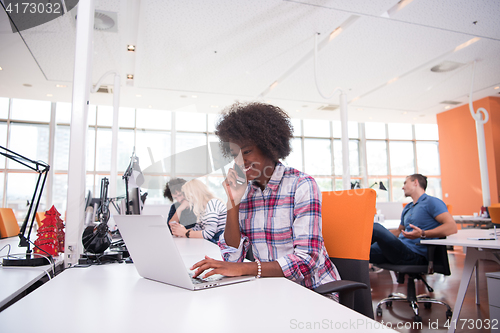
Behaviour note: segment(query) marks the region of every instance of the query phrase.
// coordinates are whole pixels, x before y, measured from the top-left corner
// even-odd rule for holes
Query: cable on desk
[[[11,249],[11,245],[10,244],[6,244],[5,246],[0,249],[0,252],[7,247],[8,247],[8,252],[6,256],[7,256],[7,258],[9,257]],[[0,265],[2,265],[1,263]]]
[[[50,265],[52,265],[52,272],[54,277],[55,275],[55,262],[52,257],[52,255],[47,252],[39,247],[35,243],[28,239],[28,240],[33,246],[46,253],[47,255],[48,256],[41,255],[43,254],[37,254],[47,259],[48,260]]]

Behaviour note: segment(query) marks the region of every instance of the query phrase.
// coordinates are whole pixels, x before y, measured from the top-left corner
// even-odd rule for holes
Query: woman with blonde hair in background
[[[221,234],[223,233],[225,227],[227,210],[225,204],[211,193],[207,186],[197,179],[193,179],[182,186],[182,190],[194,213],[197,217],[197,221],[194,227],[186,229],[183,225],[173,221],[170,224],[173,234],[178,237],[197,238],[204,238],[212,242],[217,243]]]

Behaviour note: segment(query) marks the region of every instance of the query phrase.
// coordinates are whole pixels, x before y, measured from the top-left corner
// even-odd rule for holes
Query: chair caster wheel
[[[392,307],[392,301],[389,301],[384,304],[386,304],[386,308],[388,308]]]
[[[414,322],[422,322],[422,318],[420,316],[416,315],[415,317],[414,315]]]
[[[447,320],[451,320],[453,313],[451,310],[447,310],[446,312],[446,316]]]
[[[432,303],[428,302],[426,303],[424,303],[424,308],[427,309],[431,309],[432,305]]]
[[[376,315],[379,317],[383,316],[382,315],[382,309],[379,307],[377,307],[376,311]]]

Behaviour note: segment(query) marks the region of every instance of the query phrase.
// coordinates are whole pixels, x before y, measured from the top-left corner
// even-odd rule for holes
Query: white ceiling
[[[181,1],[143,0],[95,0],[96,10],[117,13],[116,32],[94,30],[93,83],[109,70],[118,70],[122,76],[121,105],[127,107],[181,110],[188,112],[217,112],[236,100],[243,101],[259,99],[281,106],[293,117],[304,118],[339,119],[339,111],[318,110],[330,104],[339,105],[339,93],[327,101],[318,93],[314,77],[314,37],[319,34],[318,81],[322,91],[328,94],[337,86],[346,93],[349,104],[349,120],[390,122],[435,123],[435,114],[446,110],[443,101],[467,102],[471,84],[472,62],[477,60],[473,99],[500,95],[500,66],[500,0],[415,0],[411,1],[383,0],[321,0],[299,1],[264,0],[185,0]],[[13,34],[6,13],[0,11],[0,96],[70,102],[74,62],[76,10],[43,25]],[[464,65],[448,73],[431,73],[430,68],[446,60]],[[112,94],[91,94],[91,104],[112,104]],[[328,43],[329,35],[340,25],[344,30]],[[131,43],[137,46],[136,53],[126,52],[126,45]],[[456,47],[472,40],[476,41],[460,50]],[[127,83],[126,74],[134,74],[134,81]],[[64,84],[67,88],[56,88],[56,84]],[[111,77],[104,83],[112,85]]]

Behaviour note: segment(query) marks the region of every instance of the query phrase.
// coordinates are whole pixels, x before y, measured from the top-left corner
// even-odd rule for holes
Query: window
[[[359,140],[349,140],[349,154],[350,176],[360,176],[359,159]],[[334,156],[335,174],[341,176],[343,172],[342,143],[341,140],[336,139],[334,142]]]
[[[415,169],[413,143],[411,142],[389,141],[390,158],[391,174],[396,175],[409,175],[415,173]]]
[[[417,164],[419,173],[423,174],[427,176],[435,176],[440,175],[439,153],[439,149],[438,142],[416,142],[417,158]]]
[[[386,139],[386,133],[385,124],[383,123],[365,123],[365,135],[366,139]]]
[[[219,142],[214,133],[219,114],[127,108],[121,107],[118,114],[117,185],[117,197],[126,193],[122,176],[129,164],[133,151],[139,159],[139,163],[145,177],[145,184],[140,187],[148,193],[148,203],[164,204],[163,191],[166,181],[174,176],[189,180],[197,177],[206,184],[215,195],[225,201],[227,197],[221,184],[224,176],[221,168],[212,171],[212,160],[202,152],[186,165],[172,162],[174,157],[197,147],[204,151],[208,142]],[[438,133],[436,124],[396,124],[348,122],[350,178],[376,190],[378,201],[406,201],[401,189],[406,175],[417,172],[428,176],[428,194],[441,198]],[[53,203],[61,213],[66,210],[71,114],[71,104],[6,98],[0,97],[0,145],[34,160],[42,160],[51,166],[52,177],[49,178],[51,191],[44,191],[40,209],[46,209]],[[295,137],[291,140],[292,152],[282,163],[313,176],[322,192],[343,189],[342,180],[343,170],[342,159],[341,122],[313,119],[291,119]],[[113,115],[113,107],[89,105],[88,128],[86,139],[86,184],[95,197],[99,195],[101,178],[111,178],[111,150]],[[14,208],[21,221],[26,213],[26,202],[31,200],[37,175],[21,165],[2,157],[0,161],[0,188],[4,189],[0,194],[3,206]],[[49,141],[52,128],[54,139],[53,147]],[[381,181],[389,191],[378,189]],[[51,127],[50,120],[55,118],[55,123]],[[227,163],[226,168],[232,167],[232,163]]]
[[[304,136],[309,137],[322,137],[326,138],[330,137],[330,122],[328,121],[313,119],[304,119],[303,122]]]
[[[304,141],[304,148],[305,170],[306,173],[312,176],[327,175],[333,175],[332,168],[331,143],[331,139],[317,139],[305,138]]]
[[[385,141],[366,141],[366,153],[368,170],[367,171],[368,175],[388,175],[387,158],[387,145]]]

